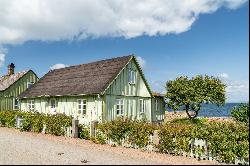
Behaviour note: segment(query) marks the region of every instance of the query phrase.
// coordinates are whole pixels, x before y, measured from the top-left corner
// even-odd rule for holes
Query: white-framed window
[[[116,99],[116,113],[118,116],[123,115],[124,111],[124,100],[122,99]]]
[[[129,69],[129,75],[128,82],[131,84],[136,84],[136,71],[132,69]]]
[[[54,114],[58,113],[56,111],[57,104],[57,100],[55,98],[51,98],[49,102],[50,114],[54,115]]]
[[[77,111],[79,115],[86,115],[87,104],[87,100],[85,99],[79,99],[77,100],[78,106],[78,111]]]
[[[13,110],[18,110],[19,108],[19,100],[17,98],[13,98]]]
[[[56,99],[51,99],[50,102],[50,108],[56,108]]]
[[[28,103],[28,107],[30,111],[34,110],[35,109],[34,105],[35,107],[34,102],[34,100],[29,100]]]
[[[33,82],[27,82],[27,88],[30,88],[33,84]]]
[[[140,99],[139,102],[139,107],[140,113],[145,113],[146,109],[146,100],[142,99]]]

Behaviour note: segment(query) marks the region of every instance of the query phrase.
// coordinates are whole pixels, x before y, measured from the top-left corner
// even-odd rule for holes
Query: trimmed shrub
[[[23,118],[23,121],[22,126],[20,130],[22,131],[26,131],[41,132],[45,123],[46,126],[46,133],[52,134],[57,136],[64,135],[65,135],[65,132],[66,128],[72,125],[72,117],[68,116],[64,115],[66,114],[47,115],[36,112],[35,113],[31,112],[13,111],[1,111],[0,114],[0,122],[1,126],[8,127],[15,127],[16,121],[16,117],[18,116]]]
[[[6,127],[10,127],[8,128],[15,127],[16,123],[16,117],[17,111],[0,111],[0,122],[1,126]]]
[[[147,146],[149,143],[149,136],[153,134],[153,132],[156,128],[157,127],[153,125],[144,121],[133,121],[129,119],[118,118],[115,120],[103,123],[98,125],[98,129],[103,133],[106,138],[111,140],[114,142],[118,143],[118,145],[121,145],[123,140],[127,139],[129,142],[140,147],[141,148]]]
[[[161,128],[159,135],[160,139],[160,143],[158,147],[161,152],[165,153],[180,154],[184,152],[190,152],[190,145],[189,141],[195,138],[205,140],[209,143],[209,150],[214,157],[218,156],[222,161],[229,163],[233,163],[236,158],[244,158],[245,160],[249,160],[249,127],[245,125],[237,123],[221,122],[212,122],[205,125],[194,125],[172,124],[167,124]],[[204,153],[204,150],[198,149],[196,152],[199,154]]]
[[[70,117],[64,114],[57,114],[53,115],[49,115],[47,116],[45,121],[46,127],[46,133],[58,136],[64,136],[65,134],[65,132],[66,128],[71,126],[72,124],[72,117]]]

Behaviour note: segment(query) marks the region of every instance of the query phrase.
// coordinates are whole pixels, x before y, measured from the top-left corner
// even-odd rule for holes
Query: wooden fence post
[[[160,140],[158,132],[160,132],[158,130],[154,130],[152,143],[154,143],[152,144],[156,147],[160,144]],[[159,149],[157,148],[153,148],[153,151],[159,151]]]
[[[90,135],[91,137],[95,137],[96,135],[96,133],[95,133],[98,122],[99,121],[93,121],[91,122],[90,131]]]
[[[75,119],[72,119],[72,137],[74,138],[78,138],[78,128],[79,120]]]

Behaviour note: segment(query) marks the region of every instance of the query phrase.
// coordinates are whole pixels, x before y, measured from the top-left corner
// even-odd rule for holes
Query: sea
[[[199,112],[198,117],[231,117],[231,111],[233,107],[238,106],[242,104],[245,104],[243,103],[227,103],[223,106],[219,106],[219,108],[217,105],[211,104],[203,104],[201,110]],[[167,109],[169,112],[174,111],[168,108]]]

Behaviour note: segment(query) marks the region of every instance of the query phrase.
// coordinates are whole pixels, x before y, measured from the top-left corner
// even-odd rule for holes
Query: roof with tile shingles
[[[86,64],[77,65],[64,68],[60,69],[57,69],[50,71],[40,79],[37,83],[33,85],[33,87],[27,90],[18,97],[23,98],[29,98],[43,96],[62,96],[79,95],[98,94],[102,93],[109,85],[115,78],[119,73],[128,63],[132,59],[132,55],[121,57],[111,59],[103,60]]]
[[[10,75],[5,75],[0,77],[0,91],[3,91],[7,89],[8,88],[22,77],[27,73],[30,71],[28,70],[29,71],[24,71],[13,74],[9,76]]]

